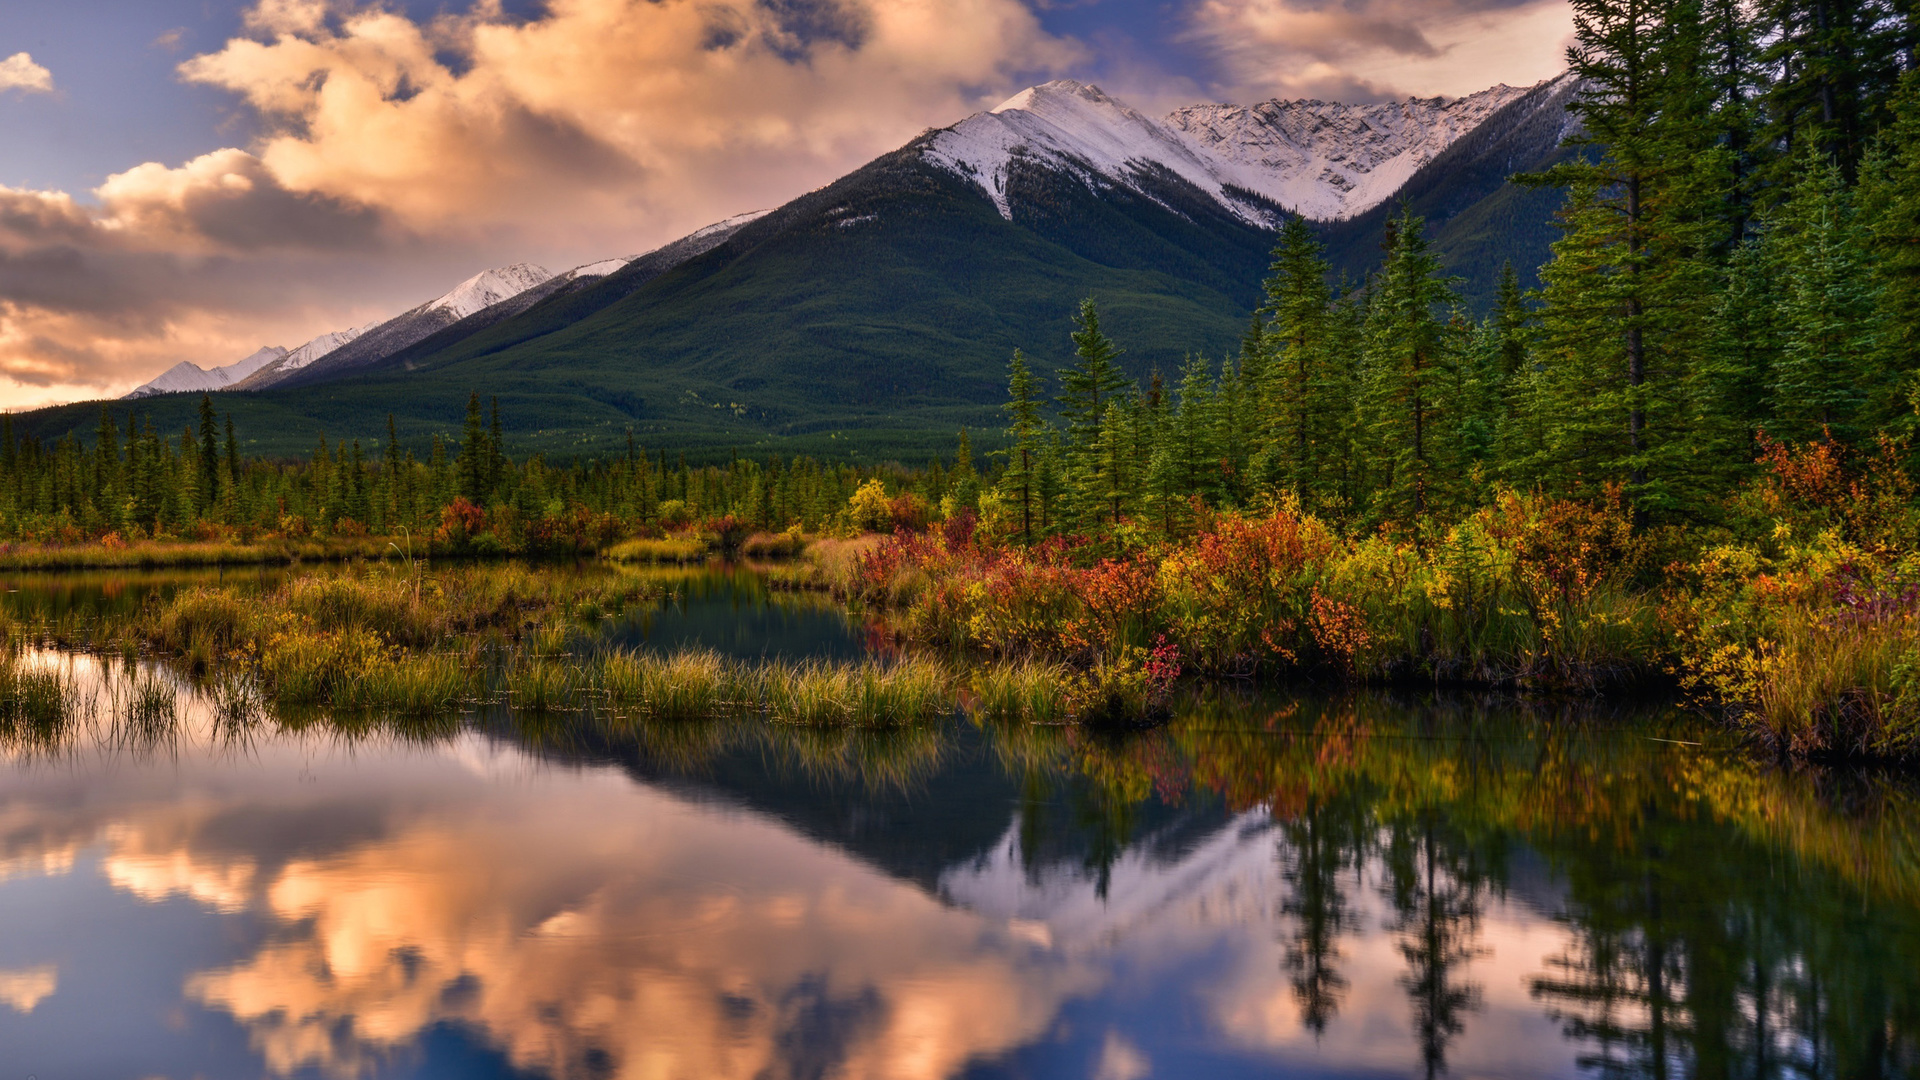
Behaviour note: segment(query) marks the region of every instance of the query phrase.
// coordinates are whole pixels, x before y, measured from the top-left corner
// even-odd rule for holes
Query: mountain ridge
[[[1289,211],[1278,199],[1223,179],[1221,150],[1194,151],[1187,138],[1091,86],[1042,86],[910,143],[778,208],[729,219],[638,258],[589,264],[484,307],[397,350],[362,347],[359,367],[316,363],[256,392],[218,392],[217,408],[237,414],[265,448],[300,452],[318,435],[382,438],[388,412],[408,446],[457,428],[469,392],[498,396],[514,445],[575,454],[624,445],[626,435],[693,454],[802,452],[852,458],[933,453],[967,425],[989,446],[998,425],[1006,357],[1018,346],[1047,377],[1071,359],[1071,314],[1085,296],[1098,299],[1107,330],[1128,349],[1121,363],[1134,378],[1177,370],[1188,355],[1233,356],[1269,266],[1275,226]],[[1431,218],[1436,247],[1462,263],[1469,302],[1484,305],[1504,258],[1527,271],[1546,259],[1554,193],[1517,189],[1505,179],[1561,155],[1571,91],[1562,79],[1526,88],[1493,88],[1476,98],[1445,100],[1398,132],[1382,132],[1350,172],[1361,179],[1422,162],[1391,198],[1354,215],[1314,223],[1336,269],[1359,281],[1377,260],[1380,230],[1402,201]],[[1302,143],[1304,176],[1322,177],[1333,154],[1286,125],[1374,127],[1425,105],[1344,108],[1338,114],[1223,106],[1185,118],[1257,157]],[[88,430],[98,418],[76,408],[33,416],[32,431]],[[142,409],[169,426],[192,410],[191,397],[144,398]],[[1437,115],[1456,128],[1414,138]]]

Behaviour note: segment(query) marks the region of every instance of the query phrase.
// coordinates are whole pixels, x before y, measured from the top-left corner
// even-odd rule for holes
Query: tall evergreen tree
[[[199,407],[199,434],[200,438],[198,462],[199,482],[199,507],[204,512],[215,504],[218,494],[218,476],[220,459],[215,412],[209,395],[203,394]]]
[[[1783,330],[1780,354],[1771,376],[1774,435],[1803,441],[1819,437],[1825,430],[1846,441],[1860,437],[1873,345],[1872,318],[1877,300],[1866,261],[1865,239],[1855,217],[1852,199],[1837,164],[1813,159],[1803,165],[1802,178],[1778,215],[1769,236],[1781,277],[1780,320]]]
[[[1040,385],[1023,353],[1016,348],[1009,364],[1008,392],[1009,399],[1005,407],[1009,422],[1006,432],[1012,443],[1008,451],[1008,466],[1002,477],[1001,483],[1011,502],[1018,507],[1022,540],[1029,543],[1034,539],[1035,475],[1044,426],[1040,413]]]
[[[1266,377],[1261,410],[1269,433],[1264,442],[1268,459],[1261,471],[1266,481],[1290,487],[1305,495],[1325,488],[1325,451],[1331,407],[1324,370],[1331,361],[1327,330],[1330,294],[1324,249],[1302,217],[1293,216],[1283,225],[1265,285],[1265,342],[1268,354],[1262,366]]]
[[[1090,298],[1083,300],[1075,317],[1076,328],[1070,337],[1075,345],[1075,361],[1061,372],[1061,396],[1057,399],[1066,427],[1066,478],[1076,515],[1089,522],[1098,521],[1107,511],[1109,482],[1103,477],[1100,447],[1101,426],[1107,416],[1107,408],[1130,383],[1115,362],[1121,349],[1101,331],[1096,303]]]
[[[491,462],[491,455],[477,392],[470,393],[458,463],[459,494],[477,505],[484,505],[487,500]]]
[[[1367,447],[1382,471],[1371,507],[1375,518],[1408,526],[1421,537],[1434,511],[1451,506],[1458,494],[1456,438],[1459,424],[1458,347],[1439,313],[1457,300],[1425,238],[1425,222],[1403,207],[1400,217],[1390,224],[1385,263],[1369,301],[1363,369]]]
[[[1568,50],[1569,65],[1585,86],[1572,108],[1583,126],[1574,142],[1589,152],[1534,179],[1570,189],[1552,262],[1546,267],[1541,358],[1546,367],[1545,410],[1553,415],[1544,444],[1514,466],[1519,475],[1562,488],[1622,482],[1638,516],[1677,512],[1694,492],[1683,399],[1690,368],[1697,358],[1713,276],[1707,254],[1720,239],[1705,194],[1718,193],[1708,179],[1725,161],[1707,142],[1707,129],[1698,109],[1701,36],[1697,8],[1649,0],[1574,0],[1576,44]]]
[[[1892,121],[1877,141],[1864,169],[1859,193],[1876,285],[1875,366],[1881,377],[1872,389],[1867,411],[1875,424],[1893,426],[1910,432],[1917,426],[1910,397],[1920,386],[1920,71],[1908,72],[1891,104]]]

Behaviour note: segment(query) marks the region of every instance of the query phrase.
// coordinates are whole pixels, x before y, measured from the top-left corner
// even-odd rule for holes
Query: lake
[[[39,652],[97,694],[99,716],[56,741],[9,735],[0,785],[0,1077],[617,1077],[865,1078],[1028,1077],[1852,1077],[1920,1074],[1920,791],[1897,774],[1759,764],[1711,725],[1657,701],[1623,706],[1448,694],[1329,694],[1218,686],[1182,697],[1167,724],[1130,733],[948,721],[884,733],[788,728],[749,718],[637,726],[491,707],[411,724],[305,715],[223,724],[206,694],[171,674],[179,720],[160,727],[114,722],[120,662]],[[736,656],[853,658],[879,637],[820,599],[770,592],[750,570],[658,571],[664,599],[605,620],[605,640],[640,648],[712,647]],[[112,574],[8,581],[11,610],[82,614],[199,577]]]

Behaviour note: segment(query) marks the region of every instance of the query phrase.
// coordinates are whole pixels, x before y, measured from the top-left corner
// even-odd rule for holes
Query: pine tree
[[[226,414],[225,419],[226,475],[229,482],[237,487],[241,478],[241,468],[234,421],[231,414]]]
[[[488,441],[487,470],[487,488],[490,496],[498,490],[504,479],[508,464],[504,454],[503,429],[498,399],[496,395],[491,399],[491,423]]]
[[[1859,193],[1862,220],[1867,230],[1877,295],[1875,357],[1879,377],[1869,389],[1867,413],[1876,426],[1890,426],[1911,431],[1916,425],[1910,396],[1920,388],[1920,72],[1908,72],[1891,104],[1892,121],[1877,142],[1864,167]]]
[[[1327,487],[1325,454],[1330,411],[1334,404],[1328,397],[1324,370],[1330,361],[1326,330],[1331,299],[1323,248],[1304,219],[1294,215],[1283,225],[1264,287],[1266,295],[1264,337],[1268,355],[1263,364],[1266,380],[1263,413],[1269,438],[1262,440],[1271,459],[1262,470],[1268,479],[1292,488],[1305,497]]]
[[[1364,367],[1365,443],[1382,472],[1370,505],[1375,519],[1411,526],[1416,537],[1423,536],[1434,511],[1449,507],[1457,497],[1458,363],[1457,344],[1437,313],[1457,300],[1424,236],[1425,222],[1403,207],[1400,217],[1390,224],[1385,263],[1369,300]]]
[[[1768,0],[1762,6],[1767,46],[1764,55],[1772,69],[1764,105],[1770,122],[1765,138],[1783,147],[1782,164],[1805,152],[1836,163],[1851,181],[1874,133],[1883,125],[1896,80],[1908,59],[1903,53],[1900,21],[1888,20],[1887,6],[1877,0]]]
[[[1783,330],[1780,354],[1771,376],[1772,435],[1801,441],[1819,438],[1824,430],[1843,440],[1859,439],[1873,345],[1872,318],[1877,301],[1866,263],[1865,239],[1856,221],[1851,198],[1837,163],[1808,161],[1802,165],[1802,178],[1778,215],[1769,236],[1781,273],[1780,319]]]
[[[1123,401],[1115,399],[1109,401],[1095,448],[1096,471],[1094,475],[1099,506],[1099,521],[1115,526],[1131,515],[1134,509],[1136,479],[1133,474],[1135,417]]]
[[[477,505],[484,505],[488,493],[491,453],[482,419],[481,408],[477,392],[470,394],[458,463],[460,495]]]
[[[1209,362],[1202,357],[1189,356],[1183,365],[1178,407],[1172,414],[1168,435],[1180,485],[1186,495],[1197,495],[1215,505],[1219,503],[1221,449],[1216,440],[1216,387]]]
[[[1004,408],[1010,421],[1005,433],[1013,442],[1008,452],[1008,466],[1001,480],[1002,488],[1011,502],[1019,507],[1022,541],[1031,542],[1034,537],[1035,470],[1044,427],[1039,410],[1040,385],[1022,352],[1016,348],[1009,364],[1008,401]]]
[[[219,460],[216,419],[210,396],[204,393],[199,406],[199,432],[200,438],[198,464],[199,509],[203,513],[211,509],[217,501]]]
[[[1573,107],[1584,129],[1573,141],[1591,151],[1530,180],[1569,188],[1553,259],[1541,273],[1545,282],[1540,359],[1545,368],[1537,414],[1551,416],[1543,445],[1508,467],[1520,477],[1564,490],[1622,482],[1637,516],[1678,512],[1698,494],[1683,396],[1691,368],[1698,359],[1714,273],[1708,254],[1722,238],[1714,213],[1725,154],[1712,146],[1699,106],[1702,36],[1697,7],[1638,0],[1574,0],[1576,44],[1569,49],[1569,64],[1585,85]]]
[[[1101,474],[1101,426],[1107,415],[1107,408],[1129,383],[1115,363],[1121,349],[1101,331],[1096,303],[1090,298],[1083,300],[1075,319],[1077,329],[1071,335],[1075,348],[1075,361],[1061,373],[1061,396],[1057,399],[1067,429],[1065,465],[1067,486],[1073,500],[1075,516],[1088,523],[1096,522],[1107,513],[1109,483]]]
[[[972,462],[972,450],[970,436],[966,428],[962,426],[958,435],[954,467],[946,483],[954,500],[956,509],[977,509],[979,502],[979,479]]]

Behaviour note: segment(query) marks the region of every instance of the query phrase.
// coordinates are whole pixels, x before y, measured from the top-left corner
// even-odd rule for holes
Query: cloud
[[[285,189],[253,154],[225,148],[172,168],[150,163],[110,176],[85,204],[64,193],[0,187],[0,381],[0,402],[21,406],[125,390],[182,359],[219,363],[254,350],[265,332],[304,341],[316,305],[326,301],[317,293],[365,270],[364,261],[406,256],[407,236],[372,209]]]
[[[54,89],[51,72],[46,68],[34,62],[29,54],[23,51],[12,55],[0,61],[0,91],[16,89],[26,92],[36,92],[51,93]]]
[[[262,139],[176,164],[142,163],[108,178],[87,202],[63,193],[0,188],[0,406],[123,392],[182,359],[207,366],[402,310],[485,266],[526,260],[561,267],[646,250],[730,215],[780,204],[902,144],[929,126],[951,123],[1027,83],[1064,71],[1083,57],[1079,45],[1046,33],[1023,0],[552,0],[536,18],[511,18],[495,0],[422,21],[383,6],[321,0],[261,0],[245,13],[245,33],[178,65],[183,80],[229,91],[261,121]]]
[[[1201,0],[1191,15],[1191,36],[1214,51],[1236,93],[1250,97],[1314,97],[1355,102],[1406,96],[1461,96],[1499,82],[1526,86],[1564,70],[1564,50],[1572,31],[1571,10],[1567,0]]]
[[[1022,73],[1057,70],[1079,58],[1077,47],[1044,33],[1031,9],[1015,0],[555,0],[540,19],[512,21],[493,3],[424,23],[376,8],[339,8],[308,0],[264,0],[247,17],[257,33],[182,64],[185,79],[231,90],[278,128],[256,151],[287,187],[378,207],[419,230],[493,226],[606,236],[608,226],[657,243],[736,212],[776,204],[897,146],[930,124],[950,123],[1008,89]]]

